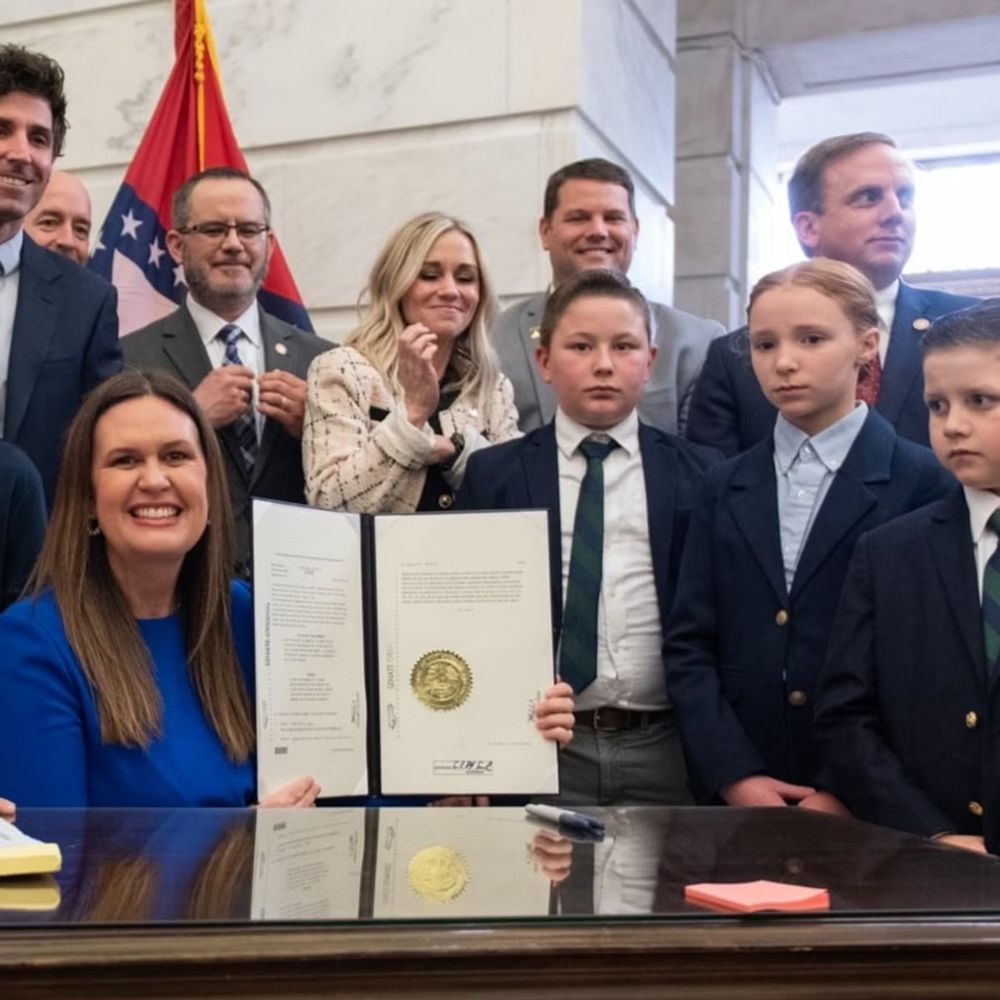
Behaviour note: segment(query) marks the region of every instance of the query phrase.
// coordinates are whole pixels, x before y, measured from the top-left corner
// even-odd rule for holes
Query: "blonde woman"
[[[511,383],[500,373],[486,334],[495,313],[495,302],[481,254],[473,234],[457,219],[432,211],[408,221],[388,241],[375,262],[367,284],[367,315],[342,345],[316,358],[309,370],[303,449],[307,499],[313,506],[367,513],[437,510],[450,507],[471,452],[519,435]]]

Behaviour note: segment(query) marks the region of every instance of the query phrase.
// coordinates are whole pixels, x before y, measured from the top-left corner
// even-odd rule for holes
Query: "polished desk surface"
[[[26,996],[125,996],[141,982],[143,996],[320,995],[295,991],[305,968],[318,984],[366,984],[362,996],[379,976],[390,976],[398,996],[505,995],[554,976],[585,975],[574,987],[577,996],[609,996],[606,975],[627,976],[630,995],[672,981],[705,987],[725,972],[731,995],[778,996],[785,976],[823,975],[825,996],[875,994],[836,991],[837,982],[854,987],[895,955],[906,956],[907,996],[935,995],[933,985],[955,984],[963,969],[1000,974],[1000,861],[869,825],[792,809],[634,808],[591,810],[608,824],[604,842],[570,841],[513,809],[201,810],[20,810],[16,822],[27,834],[61,844],[64,868],[53,878],[16,883],[0,879],[0,976],[24,983]],[[829,889],[828,913],[733,915],[685,903],[684,886],[702,882],[746,882],[761,878]],[[188,970],[184,988],[174,992],[164,965]],[[835,959],[840,979],[823,963]],[[90,973],[100,985],[85,989]]]

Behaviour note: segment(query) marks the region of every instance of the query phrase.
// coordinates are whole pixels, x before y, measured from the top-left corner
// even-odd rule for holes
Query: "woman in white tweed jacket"
[[[495,302],[479,248],[472,233],[459,221],[437,212],[423,214],[406,223],[390,238],[374,264],[367,285],[367,315],[341,346],[316,357],[309,369],[303,448],[307,500],[314,506],[368,513],[445,509],[450,505],[472,451],[519,435],[511,383],[500,373],[486,335],[495,313]]]

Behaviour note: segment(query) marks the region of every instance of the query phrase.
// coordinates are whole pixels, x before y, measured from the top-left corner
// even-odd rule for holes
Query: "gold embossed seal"
[[[409,861],[407,869],[408,880],[411,888],[420,898],[433,903],[446,903],[458,897],[464,890],[469,880],[467,863],[462,854],[452,848],[441,845],[432,845],[419,850]]]
[[[411,673],[410,682],[415,695],[426,706],[437,711],[448,711],[456,709],[466,701],[471,691],[473,683],[472,673],[466,661],[456,653],[445,650],[433,650],[420,657]]]

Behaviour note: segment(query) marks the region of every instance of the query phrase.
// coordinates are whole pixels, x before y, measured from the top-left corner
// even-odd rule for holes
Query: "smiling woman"
[[[426,213],[408,222],[390,238],[373,266],[367,290],[369,300],[365,317],[341,347],[320,355],[310,367],[303,444],[307,499],[315,506],[369,513],[448,509],[470,456],[476,449],[517,436],[517,416],[510,383],[500,372],[485,333],[496,309],[482,257],[472,233],[459,221],[439,213]]]
[[[252,630],[249,591],[229,581],[234,535],[216,438],[188,390],[167,373],[127,371],[106,381],[87,397],[68,433],[50,526],[29,588],[32,596],[13,605],[0,619],[0,644],[5,654],[0,667],[0,769],[7,793],[23,806],[117,806],[242,805],[253,801]],[[274,805],[311,804],[319,790],[309,778],[272,795]]]

